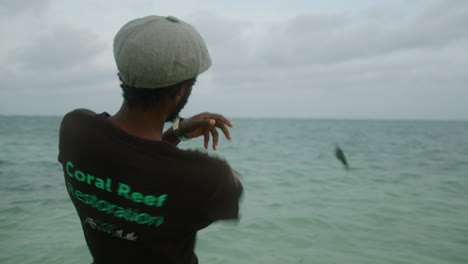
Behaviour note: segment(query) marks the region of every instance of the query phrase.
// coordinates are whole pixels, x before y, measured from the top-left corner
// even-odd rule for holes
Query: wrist
[[[172,130],[174,134],[179,141],[186,141],[190,139],[188,138],[184,135],[180,129],[180,123],[185,119],[178,117],[177,116],[174,120],[172,128]]]

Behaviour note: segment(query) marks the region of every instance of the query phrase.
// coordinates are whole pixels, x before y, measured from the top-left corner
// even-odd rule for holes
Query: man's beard
[[[167,117],[166,122],[171,122],[178,116],[179,116],[180,111],[184,108],[188,101],[189,97],[191,93],[191,88],[181,100],[177,106],[176,107],[172,114],[170,114],[168,118]]]

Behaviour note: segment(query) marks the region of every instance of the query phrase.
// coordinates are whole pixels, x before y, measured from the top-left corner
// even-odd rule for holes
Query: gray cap
[[[211,66],[211,60],[206,46],[201,36],[194,27],[173,16],[166,17],[156,16],[149,16],[133,20],[122,27],[115,37],[113,50],[116,63],[123,82],[130,86],[138,88],[160,88],[172,85],[188,79],[194,78],[206,70]]]

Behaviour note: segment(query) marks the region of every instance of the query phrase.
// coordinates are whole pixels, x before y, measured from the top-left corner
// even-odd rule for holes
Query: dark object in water
[[[335,155],[341,162],[348,171],[349,168],[349,164],[348,166],[347,160],[344,154],[344,153],[339,146],[336,145],[335,148]]]

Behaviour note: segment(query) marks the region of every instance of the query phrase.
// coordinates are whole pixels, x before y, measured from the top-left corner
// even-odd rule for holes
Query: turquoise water
[[[246,192],[241,207],[242,218],[238,224],[223,222],[216,223],[199,233],[196,249],[201,263],[426,263],[468,263],[468,122],[414,121],[364,121],[257,119],[234,119],[233,142],[222,140],[218,151],[210,153],[227,159],[234,168],[241,173]],[[60,117],[0,117],[0,263],[91,263],[91,258],[86,247],[77,216],[66,192],[60,165],[57,161],[57,142]],[[335,143],[339,144],[347,156],[351,169],[346,172],[333,154]],[[185,148],[198,148],[203,145],[200,139],[179,146]]]

